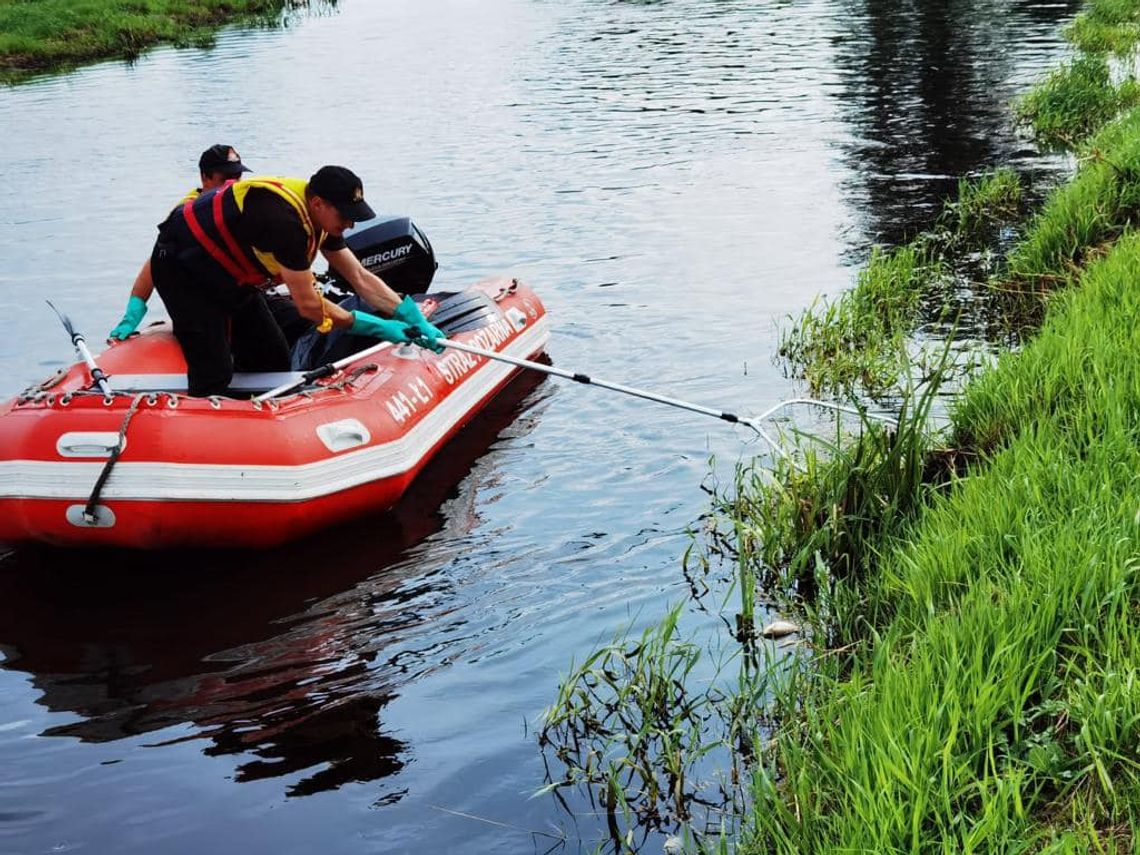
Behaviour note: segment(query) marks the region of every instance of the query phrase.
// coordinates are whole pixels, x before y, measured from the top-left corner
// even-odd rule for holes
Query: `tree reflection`
[[[961,177],[1001,165],[1018,165],[1037,154],[1013,132],[1009,101],[1024,89],[1028,81],[1016,81],[1017,65],[1031,58],[1034,43],[1053,44],[1058,28],[1081,4],[1075,0],[1006,3],[993,0],[951,0],[935,3],[882,0],[850,0],[841,4],[851,32],[836,45],[835,59],[840,75],[840,112],[853,131],[851,140],[843,144],[857,173],[847,187],[856,210],[868,212],[867,235],[872,242],[896,245],[933,221]],[[1016,53],[1004,49],[1009,42],[1020,45]]]

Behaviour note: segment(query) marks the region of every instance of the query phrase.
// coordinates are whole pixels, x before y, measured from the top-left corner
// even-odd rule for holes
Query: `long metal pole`
[[[580,383],[599,387],[719,419],[731,423],[745,425],[754,431],[781,455],[787,456],[787,452],[759,423],[784,407],[800,404],[812,405],[895,424],[895,419],[888,416],[861,411],[851,407],[813,399],[801,398],[781,402],[754,418],[743,417],[733,413],[667,396],[521,358],[511,356],[453,340],[441,338],[436,342],[445,347]],[[254,400],[261,401],[274,397],[320,377],[328,375],[347,364],[391,345],[382,343],[369,349],[308,372],[299,379],[257,396]]]
[[[743,417],[733,413],[609,381],[535,362],[510,356],[448,339],[439,339],[438,343],[450,348],[581,383],[596,386],[720,419],[732,423],[745,425],[753,430],[781,455],[787,456],[787,451],[760,426],[761,422],[783,408],[800,404],[816,406],[896,425],[897,420],[887,415],[862,411],[852,407],[809,398],[800,398],[784,401],[775,405],[754,418]]]

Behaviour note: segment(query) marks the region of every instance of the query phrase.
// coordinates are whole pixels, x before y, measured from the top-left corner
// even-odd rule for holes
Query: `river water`
[[[257,171],[307,176],[323,163],[345,163],[360,174],[374,209],[411,216],[433,241],[441,264],[435,287],[453,289],[493,273],[520,276],[542,295],[554,325],[549,351],[557,366],[741,413],[755,412],[801,391],[774,362],[778,325],[817,297],[848,288],[873,242],[892,243],[928,224],[961,175],[1012,163],[1040,186],[1066,167],[1038,156],[1009,129],[1009,99],[1067,54],[1058,36],[1075,2],[682,1],[356,0],[271,30],[223,32],[213,48],[157,49],[132,65],[114,62],[0,91],[0,171],[9,190],[0,197],[0,394],[10,395],[72,358],[69,341],[43,301],[52,298],[94,342],[115,324],[162,212],[196,180],[196,154],[215,141],[233,144]],[[0,853],[590,852],[606,831],[581,794],[531,798],[545,778],[534,726],[569,667],[623,627],[644,628],[689,593],[680,559],[710,505],[706,487],[762,448],[721,421],[551,379],[517,386],[433,465],[399,509],[269,553],[95,554],[0,550]],[[688,630],[698,635],[719,620],[689,608]]]

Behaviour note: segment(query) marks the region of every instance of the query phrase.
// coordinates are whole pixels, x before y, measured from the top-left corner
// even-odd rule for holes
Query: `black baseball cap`
[[[344,167],[329,165],[321,168],[309,179],[308,190],[313,195],[318,196],[332,204],[342,216],[354,222],[360,222],[373,219],[376,215],[370,206],[364,201],[362,182],[352,171]]]
[[[220,172],[228,176],[239,177],[242,173],[252,171],[242,163],[239,155],[233,147],[225,144],[215,144],[203,152],[199,160],[199,170],[203,173]]]

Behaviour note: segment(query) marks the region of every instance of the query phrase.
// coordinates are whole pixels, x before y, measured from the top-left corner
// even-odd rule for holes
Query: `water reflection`
[[[426,469],[393,512],[340,527],[300,543],[265,552],[192,553],[61,552],[44,549],[24,549],[7,557],[0,578],[0,644],[7,658],[4,668],[30,673],[43,708],[78,715],[78,720],[46,728],[40,735],[100,743],[165,731],[176,734],[151,744],[208,739],[204,754],[252,755],[236,767],[237,782],[289,776],[288,796],[301,796],[393,775],[404,767],[409,746],[384,731],[382,712],[403,685],[435,667],[438,650],[419,654],[400,650],[400,642],[438,620],[448,612],[435,606],[451,597],[449,576],[418,561],[411,548],[445,526],[457,537],[480,523],[470,500],[475,486],[469,478],[460,494],[456,487],[505,426],[518,419],[542,375],[519,377]],[[177,728],[192,724],[191,736]],[[449,512],[439,510],[450,497]]]
[[[1026,171],[1043,166],[1036,151],[1011,131],[1010,102],[1028,83],[1024,70],[1037,56],[1054,54],[1056,31],[1081,5],[1079,0],[1003,2],[996,0],[952,0],[936,3],[889,0],[847,0],[841,4],[850,32],[836,39],[835,62],[839,69],[838,104],[852,135],[843,146],[859,167],[847,185],[854,207],[867,212],[869,239],[894,246],[933,222],[946,199],[954,196],[959,178],[995,166],[1014,166]],[[1020,46],[1016,54],[1006,49],[1014,42]]]
[[[40,360],[71,358],[67,340],[41,300],[53,295],[92,340],[115,323],[158,212],[182,192],[196,152],[219,139],[235,142],[256,168],[303,175],[327,160],[350,162],[389,211],[411,215],[429,234],[441,259],[440,288],[503,272],[532,281],[553,316],[551,352],[563,367],[739,412],[757,412],[796,391],[772,362],[779,319],[847,286],[869,242],[922,227],[950,174],[979,169],[1021,144],[1009,133],[1004,94],[1033,79],[1061,53],[1055,29],[1074,4],[953,4],[958,29],[943,48],[922,27],[938,10],[857,0],[612,2],[436,0],[426,4],[352,3],[288,32],[225,32],[214,50],[157,50],[128,70],[115,63],[0,94],[7,146],[0,147],[0,173],[45,175],[51,188],[0,211],[0,303],[12,323],[0,343],[0,383],[10,394],[51,371]],[[536,429],[481,461],[441,516],[431,502],[398,524],[375,521],[269,557],[216,559],[211,570],[140,567],[119,583],[106,557],[75,559],[72,575],[22,554],[0,564],[0,638],[22,656],[0,672],[0,713],[24,726],[0,730],[0,763],[13,783],[6,811],[30,817],[0,826],[0,848],[42,852],[66,837],[93,851],[339,853],[532,851],[527,831],[565,822],[551,800],[529,798],[544,778],[530,725],[554,696],[560,675],[633,619],[639,629],[685,593],[680,557],[709,502],[699,488],[712,455],[725,467],[756,449],[709,420],[600,391],[550,384]],[[607,836],[604,820],[566,790],[584,852]],[[381,812],[370,810],[385,787],[409,794]],[[945,93],[932,65],[956,63]],[[327,795],[280,802],[304,785]],[[377,774],[385,784],[327,788]],[[982,71],[1002,84],[986,92]]]

